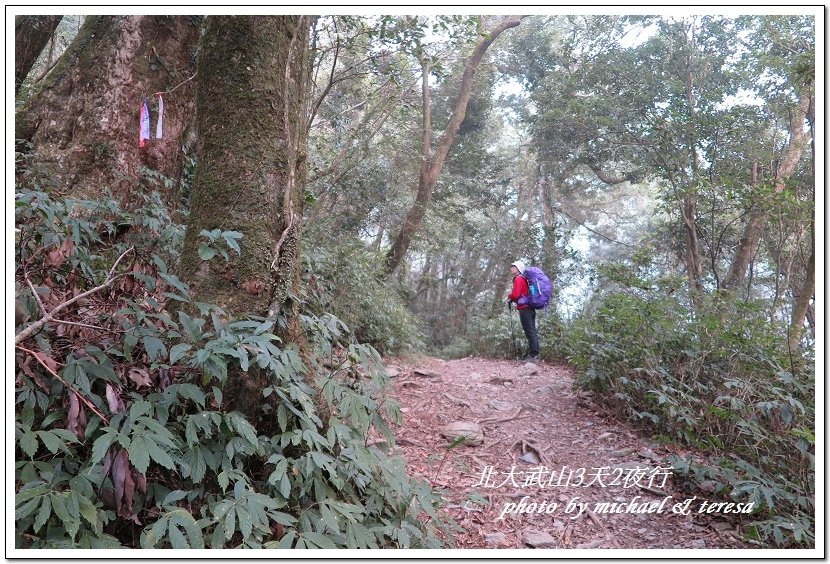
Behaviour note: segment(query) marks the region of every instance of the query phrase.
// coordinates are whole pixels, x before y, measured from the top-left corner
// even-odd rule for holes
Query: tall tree
[[[788,343],[789,349],[792,351],[796,350],[804,331],[804,321],[809,309],[811,300],[814,298],[815,284],[815,239],[814,234],[811,229],[810,238],[811,236],[810,254],[807,262],[804,282],[797,293],[794,297]]]
[[[201,18],[181,16],[91,16],[86,18],[78,34],[50,72],[15,114],[15,134],[23,151],[33,150],[27,163],[30,172],[47,171],[46,186],[74,196],[96,196],[108,185],[119,200],[126,202],[144,170],[151,170],[175,181],[180,175],[182,141],[193,118],[195,85],[193,81],[196,45]],[[147,98],[151,114],[155,119],[157,98],[153,94],[163,93],[163,138],[155,139],[156,120],[152,120],[153,135],[143,148],[139,146],[139,110],[143,97]]]
[[[384,277],[390,276],[399,265],[405,254],[424,217],[432,194],[455,136],[464,119],[471,91],[474,74],[488,48],[505,30],[519,26],[522,16],[510,16],[499,23],[491,30],[485,32],[475,45],[471,54],[467,59],[460,83],[454,107],[448,123],[434,147],[432,143],[432,131],[429,80],[430,69],[428,59],[421,53],[420,58],[423,73],[422,84],[422,152],[417,191],[413,205],[405,217],[400,229],[395,236],[391,247],[387,253],[382,273]]]
[[[811,37],[813,29],[809,19],[793,18],[771,18],[754,23],[755,33],[751,40],[767,73],[776,73],[784,85],[766,93],[766,97],[783,98],[784,111],[788,116],[785,140],[781,147],[775,147],[776,154],[769,160],[773,161],[766,184],[772,184],[775,195],[785,190],[799,163],[812,143],[812,127],[815,109],[815,49]],[[762,194],[757,194],[754,199],[740,240],[735,252],[723,285],[723,289],[735,289],[743,284],[748,266],[755,255],[768,219],[767,207]]]
[[[568,182],[591,175],[607,187],[622,180],[659,182],[662,199],[671,204],[670,232],[674,250],[683,261],[693,297],[708,288],[732,287],[741,279],[757,249],[768,204],[763,196],[765,186],[774,186],[776,192],[782,191],[805,146],[805,112],[812,106],[808,89],[796,90],[807,95],[797,98],[789,88],[774,91],[780,80],[758,81],[765,74],[786,78],[780,53],[796,53],[789,57],[809,64],[809,27],[796,18],[759,18],[740,21],[707,16],[691,18],[581,18],[569,19],[555,31],[548,31],[551,47],[547,63],[529,62],[523,75],[539,112],[529,118],[541,159],[568,174]],[[645,40],[624,47],[620,39],[650,25],[653,31]],[[770,28],[799,41],[771,47],[767,45]],[[751,172],[756,161],[775,163],[764,168],[768,177],[755,178]],[[776,122],[789,111],[787,131],[782,133]],[[769,105],[759,105],[747,100],[746,92],[752,92]],[[736,229],[746,221],[742,240]],[[742,58],[729,55],[740,50]],[[786,31],[790,25],[799,32]]]
[[[217,304],[230,316],[285,316],[287,328],[282,335],[285,341],[298,337],[297,313],[288,294],[299,289],[299,227],[302,214],[305,177],[306,105],[309,20],[303,16],[208,16],[198,62],[197,127],[199,141],[191,209],[180,263],[181,276],[190,283],[194,300]],[[234,407],[249,415],[256,415],[264,386],[253,369],[248,374],[230,378],[226,396]],[[240,252],[225,263],[208,258],[200,246],[206,242],[201,233],[215,230],[241,232]]]
[[[63,16],[15,16],[15,93],[17,93],[44,48],[48,44]]]

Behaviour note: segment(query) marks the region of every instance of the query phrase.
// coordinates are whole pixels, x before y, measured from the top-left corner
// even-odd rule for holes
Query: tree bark
[[[452,143],[459,128],[464,119],[471,92],[474,74],[488,48],[503,31],[520,25],[521,16],[510,16],[481,38],[466,62],[454,108],[448,124],[439,139],[433,153],[430,140],[430,106],[427,68],[423,60],[424,72],[422,92],[423,118],[423,146],[417,191],[414,204],[405,217],[401,227],[388,252],[381,274],[383,278],[388,278],[398,267],[425,215],[432,194]]]
[[[806,278],[804,283],[795,299],[793,306],[790,330],[789,333],[789,350],[793,351],[797,350],[803,331],[805,318],[807,314],[810,302],[813,298],[815,287],[815,240],[813,234],[811,249],[811,253],[808,262],[806,272]]]
[[[195,103],[194,69],[195,51],[201,18],[182,16],[91,16],[86,18],[78,34],[50,73],[16,113],[15,134],[17,139],[32,144],[33,150],[28,162],[28,173],[45,172],[43,188],[78,197],[99,197],[107,185],[122,204],[129,203],[141,176],[142,167],[153,170],[178,183],[182,164],[181,149],[183,138],[193,118]],[[139,149],[139,107],[146,95],[151,112],[151,139]],[[163,139],[155,139],[157,92],[170,92],[164,95]]]
[[[801,93],[798,107],[794,110],[790,119],[789,130],[790,140],[776,170],[774,188],[776,194],[783,191],[787,181],[795,169],[810,139],[809,130],[804,127],[805,120],[814,104],[814,91],[810,88],[805,88]],[[723,289],[730,290],[737,288],[744,282],[747,268],[751,259],[755,254],[767,221],[767,212],[760,207],[751,213],[723,284]]]
[[[288,294],[299,290],[299,226],[303,208],[306,132],[305,121],[309,20],[303,16],[213,16],[208,18],[199,57],[199,83],[197,95],[198,163],[193,187],[192,204],[180,265],[181,274],[190,284],[194,300],[216,304],[232,317],[249,315],[286,318],[287,328],[278,333],[286,342],[299,337],[297,309]],[[229,376],[227,396],[231,406],[248,415],[256,415],[261,404],[264,374],[254,370]],[[240,231],[240,255],[231,252],[228,263],[218,256],[208,262],[199,257],[202,230]]]
[[[15,16],[15,95],[19,92],[20,87],[28,75],[43,50],[53,35],[63,16]]]
[[[693,302],[703,292],[702,277],[702,261],[695,217],[696,203],[692,195],[686,195],[681,205],[681,215],[684,222],[684,233],[686,245],[686,267],[690,290]]]

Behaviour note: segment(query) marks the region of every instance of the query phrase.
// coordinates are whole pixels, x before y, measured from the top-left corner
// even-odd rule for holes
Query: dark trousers
[[[523,330],[528,341],[528,356],[533,357],[538,356],[539,352],[539,344],[535,321],[536,317],[536,310],[531,308],[526,308],[518,310],[521,323]]]

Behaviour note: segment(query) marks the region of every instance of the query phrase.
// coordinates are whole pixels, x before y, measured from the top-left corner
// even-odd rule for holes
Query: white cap
[[[525,266],[523,262],[521,261],[516,261],[510,264],[512,265],[510,266],[514,266],[519,270],[520,274],[523,274],[525,270]]]

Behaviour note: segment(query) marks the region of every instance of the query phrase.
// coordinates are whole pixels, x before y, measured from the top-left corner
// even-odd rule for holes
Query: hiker
[[[528,305],[529,289],[527,280],[524,276],[525,270],[525,264],[521,261],[517,261],[512,263],[510,268],[513,279],[512,290],[507,298],[508,302],[514,302],[519,313],[521,324],[528,342],[527,354],[522,359],[537,362],[539,353],[539,344],[535,321],[536,317],[536,310]]]

